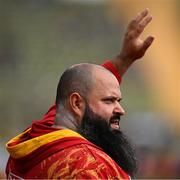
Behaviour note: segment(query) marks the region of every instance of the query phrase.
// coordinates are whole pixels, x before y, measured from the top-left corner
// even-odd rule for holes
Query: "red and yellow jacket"
[[[66,129],[57,129],[51,126],[54,124],[54,119],[56,112],[56,108],[54,104],[49,110],[41,120],[35,121],[32,123],[31,127],[9,141],[6,145],[7,150],[10,154],[6,169],[6,174],[8,179],[129,179],[129,176],[116,164],[114,160],[109,157],[103,150],[90,142],[79,134],[73,131]],[[115,68],[114,68],[110,62],[106,62],[103,66],[113,72],[119,81],[119,83],[121,79]]]

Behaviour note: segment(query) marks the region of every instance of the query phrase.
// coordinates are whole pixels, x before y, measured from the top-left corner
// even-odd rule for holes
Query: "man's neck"
[[[70,129],[74,131],[77,131],[78,127],[78,124],[76,120],[72,114],[63,108],[60,111],[58,110],[56,110],[60,112],[57,112],[56,114],[54,127],[62,129]]]

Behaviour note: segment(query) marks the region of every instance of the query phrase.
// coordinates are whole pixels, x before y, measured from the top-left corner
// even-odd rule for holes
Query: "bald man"
[[[122,98],[119,83],[115,76],[104,68],[100,66],[91,64],[80,64],[72,67],[65,71],[60,80],[57,90],[56,106],[57,108],[55,123],[54,127],[59,128],[70,129],[78,133],[94,144],[99,147],[92,147],[91,145],[83,144],[72,147],[70,152],[73,158],[71,163],[64,162],[70,166],[72,162],[75,164],[80,161],[85,162],[73,169],[73,171],[69,174],[73,174],[77,169],[82,170],[74,177],[81,179],[87,178],[90,179],[95,179],[99,178],[108,179],[120,178],[126,179],[130,177],[127,174],[134,176],[137,169],[137,164],[134,155],[134,151],[124,134],[120,130],[120,117],[126,113],[120,103]],[[85,151],[85,156],[80,154]],[[89,163],[88,159],[92,160]],[[81,156],[81,158],[77,157]]]
[[[130,23],[127,29],[120,54],[110,61],[106,62],[101,66],[86,63],[75,65],[67,69],[63,74],[60,79],[57,89],[56,103],[45,115],[42,120],[33,122],[31,126],[23,132],[8,142],[6,146],[10,154],[6,170],[7,178],[20,179],[30,179],[34,178],[39,179],[128,179],[136,174],[137,166],[136,159],[134,156],[134,151],[124,134],[121,132],[120,123],[120,117],[126,113],[120,103],[122,98],[119,86],[122,76],[134,61],[142,57],[153,41],[153,37],[150,36],[144,41],[139,37],[143,30],[152,18],[148,14],[147,9],[137,15]]]

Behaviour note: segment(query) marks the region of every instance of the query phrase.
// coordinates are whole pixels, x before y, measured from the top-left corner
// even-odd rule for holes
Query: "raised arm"
[[[153,16],[149,15],[149,11],[150,10],[146,9],[139,13],[138,13],[136,17],[130,21],[130,22],[125,33],[123,42],[122,47],[119,54],[110,61],[122,77],[131,65],[134,62],[139,59],[143,57],[145,53],[152,43],[154,39],[154,37],[153,36],[149,36],[144,40],[140,37],[143,32],[144,29],[152,19],[152,17]]]
[[[118,55],[111,60],[101,65],[105,67],[105,68],[109,70],[115,75],[119,82],[121,82],[121,78],[125,73],[131,65],[134,62],[144,56],[145,53],[153,41],[155,39],[151,36],[149,36],[144,40],[141,39],[140,36],[147,25],[152,19],[152,18],[149,14],[149,13],[148,9],[145,9],[145,10],[138,14],[129,24],[125,33],[121,51]],[[43,119],[46,122],[53,122],[56,112],[56,108],[54,104],[45,115]]]

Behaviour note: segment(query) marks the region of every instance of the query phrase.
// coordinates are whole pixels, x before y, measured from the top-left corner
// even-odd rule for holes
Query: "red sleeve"
[[[103,67],[107,69],[114,74],[117,79],[119,82],[120,85],[122,80],[122,79],[119,73],[116,68],[115,68],[111,62],[112,61],[105,61],[102,65]]]

